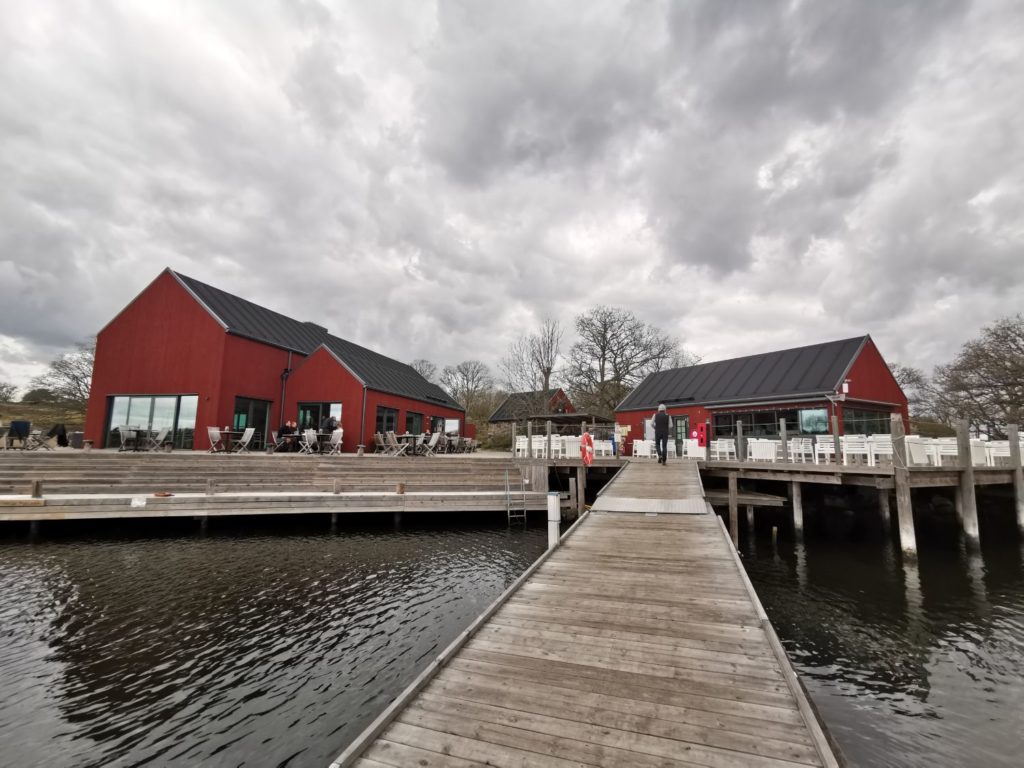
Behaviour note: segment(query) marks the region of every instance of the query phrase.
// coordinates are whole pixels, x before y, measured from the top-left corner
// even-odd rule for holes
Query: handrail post
[[[783,416],[780,420],[781,455],[782,463],[787,463],[789,459],[788,438],[786,419]]]
[[[737,461],[744,462],[746,454],[745,450],[745,439],[743,433],[743,424],[742,420],[736,420],[735,424],[736,432],[736,439]]]

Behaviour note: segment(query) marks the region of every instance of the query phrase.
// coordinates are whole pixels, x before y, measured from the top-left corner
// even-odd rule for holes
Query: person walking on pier
[[[664,403],[659,404],[657,413],[653,416],[653,423],[655,435],[656,450],[659,464],[666,464],[667,460],[667,448],[668,438],[672,425],[672,419],[667,413],[666,407]]]

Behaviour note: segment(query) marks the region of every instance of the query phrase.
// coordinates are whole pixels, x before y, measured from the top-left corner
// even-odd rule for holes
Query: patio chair
[[[380,433],[374,433],[374,453],[389,454],[390,450],[382,434]]]
[[[736,448],[734,439],[716,439],[710,441],[709,447],[710,449],[710,458],[713,460],[736,460]]]
[[[423,456],[435,456],[436,454],[435,450],[438,446],[441,435],[439,432],[435,432],[431,436],[430,440],[423,446]]]
[[[25,442],[24,446],[25,450],[33,451],[41,448],[50,451],[54,450],[49,444],[48,439],[43,435],[41,430],[32,430]]]
[[[836,449],[834,436],[830,435],[818,435],[815,440],[814,464],[825,463],[830,463],[836,460]]]
[[[130,443],[133,450],[137,448],[138,438],[138,431],[127,425],[117,427],[120,437],[120,442],[119,451],[128,451]]]
[[[6,426],[0,426],[0,450],[4,450],[8,449],[8,435],[10,428]]]
[[[340,455],[342,451],[343,435],[343,429],[339,428],[332,431],[329,446],[330,444],[329,455]]]
[[[865,463],[869,466],[873,466],[873,458],[868,445],[866,438],[858,436],[841,436],[840,441],[843,465],[851,465],[850,457],[863,457]]]
[[[992,467],[997,466],[1008,465],[1010,456],[1010,445],[1009,441],[991,441],[986,444],[986,455],[987,465]],[[1005,462],[999,460],[1006,458]]]
[[[224,451],[225,449],[220,429],[216,427],[207,427],[208,436],[210,447],[208,450],[209,453],[215,453]],[[123,450],[124,443],[123,432],[122,435],[122,448]]]
[[[388,455],[397,456],[401,456],[405,454],[409,446],[408,443],[399,443],[399,442],[394,431],[388,431],[385,436],[387,444],[390,450]]]
[[[163,445],[171,428],[165,427],[157,432],[155,436],[151,435],[147,436],[146,441],[146,450],[150,452],[160,450],[163,446]]]
[[[937,466],[942,466],[949,463],[955,466],[958,461],[959,452],[957,442],[938,438],[932,446],[934,452],[935,462]],[[947,462],[946,459],[951,457],[953,461]]]
[[[777,452],[776,441],[756,439],[752,439],[747,443],[748,451],[747,461],[767,461],[774,462],[777,457]]]
[[[515,457],[525,457],[527,452],[527,437],[523,436],[516,436],[513,451]]]
[[[911,466],[927,466],[933,463],[934,457],[931,441],[923,438],[909,436],[905,438],[905,444],[907,448],[908,462]]]
[[[867,444],[869,452],[869,464],[872,466],[878,466],[880,458],[886,458],[888,464],[891,464],[893,459],[893,447],[891,435],[881,434],[870,436],[867,440]]]
[[[789,460],[792,462],[810,462],[814,460],[814,451],[813,440],[810,438],[789,438]]]
[[[311,455],[315,452],[318,447],[317,435],[314,429],[305,429],[299,441],[300,453]]]
[[[255,432],[255,427],[246,427],[242,435],[239,439],[233,441],[232,447],[232,451],[236,453],[241,453],[248,452],[248,447],[252,439]]]

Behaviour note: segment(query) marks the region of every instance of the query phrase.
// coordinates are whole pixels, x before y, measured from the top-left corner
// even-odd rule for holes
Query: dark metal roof
[[[616,411],[655,409],[661,402],[667,405],[712,405],[795,398],[801,396],[819,396],[836,391],[869,336],[842,340],[668,370],[651,374],[621,402]]]
[[[542,413],[546,410],[551,399],[560,389],[554,389],[512,393],[500,404],[488,419],[489,423],[507,422],[525,418],[529,415]]]
[[[299,321],[271,310],[179,273],[173,272],[176,277],[225,328],[227,332],[307,355],[323,343],[328,334],[327,329],[312,323]]]
[[[336,336],[328,334],[323,344],[358,378],[370,389],[437,404],[455,410],[464,411],[463,407],[439,386],[429,381],[410,366]]]
[[[431,383],[407,365],[328,333],[327,329],[313,323],[299,321],[271,310],[179,273],[171,272],[181,283],[229,333],[300,353],[306,357],[323,344],[370,389],[437,404],[462,411],[462,407],[437,385]]]

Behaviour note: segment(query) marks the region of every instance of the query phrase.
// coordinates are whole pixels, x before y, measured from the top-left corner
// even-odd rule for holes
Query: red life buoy
[[[585,465],[589,467],[592,463],[594,454],[594,447],[593,440],[589,432],[585,432],[581,438],[581,449],[582,459]]]

